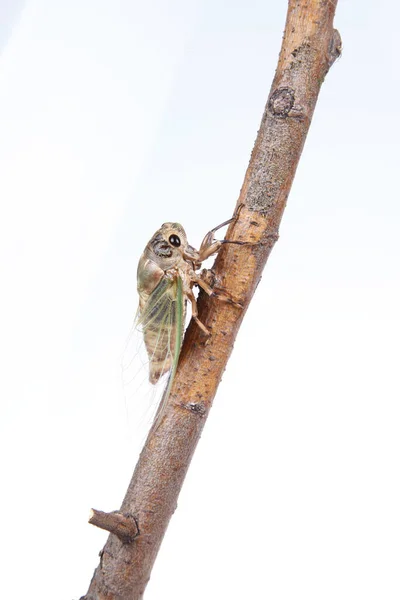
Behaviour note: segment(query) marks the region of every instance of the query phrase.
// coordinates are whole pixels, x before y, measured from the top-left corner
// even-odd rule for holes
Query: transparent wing
[[[159,406],[159,409],[154,422],[154,427],[157,428],[163,415],[166,404],[167,404],[171,389],[177,369],[183,339],[185,316],[185,302],[183,296],[182,281],[179,276],[176,281],[176,300],[175,300],[172,312],[173,314],[172,318],[174,325],[173,330],[174,340],[173,353],[171,350],[171,368],[169,378]]]
[[[137,314],[122,360],[122,377],[128,414],[132,412],[129,407],[134,407],[133,412],[138,415],[138,410],[143,414],[139,421],[149,421],[149,412],[154,413],[158,405],[159,407],[156,420],[157,424],[162,415],[162,411],[169,396],[178,361],[182,343],[185,314],[185,305],[182,292],[182,282],[180,278],[170,279],[165,277],[159,283],[143,307]],[[154,385],[149,386],[148,381]],[[138,416],[134,419],[138,422]]]

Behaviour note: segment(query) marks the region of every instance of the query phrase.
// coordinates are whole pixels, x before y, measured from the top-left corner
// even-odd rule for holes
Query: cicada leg
[[[202,242],[199,252],[199,262],[202,262],[214,254],[218,252],[222,245],[226,243],[230,243],[240,245],[245,245],[246,242],[226,240],[215,240],[214,237],[215,232],[221,228],[237,220],[238,217],[243,204],[240,204],[235,213],[233,217],[215,227],[207,233]]]
[[[197,301],[192,291],[190,289],[190,292],[185,292],[185,294],[188,299],[191,303],[192,311],[192,317],[205,334],[209,336],[211,333],[209,329],[202,323],[198,317]]]
[[[196,276],[193,280],[193,282],[203,289],[209,296],[213,296],[222,301],[227,302],[241,308],[244,306],[240,303],[235,301],[227,292],[217,289],[213,287],[200,276]]]
[[[191,280],[192,284],[196,284],[204,290],[209,296],[213,296],[222,301],[227,302],[241,308],[243,308],[242,304],[233,300],[227,293],[216,289],[212,287],[201,277],[193,273]],[[207,336],[211,336],[211,332],[202,322],[198,317],[197,301],[191,289],[184,291],[184,294],[191,303],[192,313],[192,317],[200,328]]]
[[[214,233],[221,228],[237,220],[239,216],[241,210],[244,205],[242,202],[237,208],[234,213],[233,217],[215,227],[210,231],[208,235],[211,233]]]

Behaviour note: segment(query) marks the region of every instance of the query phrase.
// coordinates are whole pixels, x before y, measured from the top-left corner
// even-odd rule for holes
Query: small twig
[[[94,509],[91,509],[88,522],[91,524],[108,531],[118,537],[124,544],[132,543],[139,534],[139,528],[134,515],[124,514],[118,511],[115,511],[108,513]]]

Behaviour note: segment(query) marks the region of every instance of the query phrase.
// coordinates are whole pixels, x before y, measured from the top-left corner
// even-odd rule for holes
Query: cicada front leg
[[[214,254],[218,252],[222,245],[227,243],[241,245],[246,245],[246,242],[230,240],[216,240],[214,236],[215,232],[223,227],[228,225],[233,222],[237,220],[238,217],[243,204],[240,204],[233,217],[215,227],[207,233],[202,242],[199,252],[199,262],[202,262]]]

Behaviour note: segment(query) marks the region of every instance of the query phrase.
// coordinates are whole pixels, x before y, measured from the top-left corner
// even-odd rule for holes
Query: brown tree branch
[[[170,519],[176,507],[180,490],[246,309],[260,280],[263,269],[274,243],[311,120],[321,85],[330,67],[341,52],[340,35],[332,27],[337,0],[290,0],[283,41],[276,72],[238,202],[243,204],[239,218],[228,230],[227,239],[253,242],[244,246],[225,245],[218,256],[214,268],[216,286],[225,290],[244,305],[244,309],[200,294],[199,318],[213,333],[208,339],[196,325],[191,324],[186,334],[177,372],[166,410],[157,429],[151,431],[144,446],[120,511],[133,515],[141,531],[132,544],[123,543],[116,535],[111,534],[103,550],[101,561],[95,572],[85,600],[140,600],[150,576],[151,570]]]

